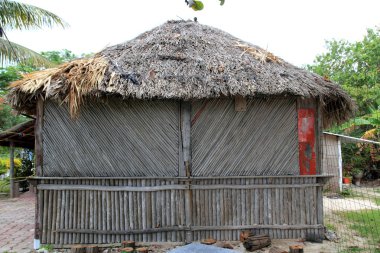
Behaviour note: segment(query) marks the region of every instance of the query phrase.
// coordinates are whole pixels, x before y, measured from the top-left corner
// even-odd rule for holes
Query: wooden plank
[[[36,189],[45,190],[68,190],[91,191],[101,191],[114,192],[118,191],[139,192],[147,192],[173,190],[186,190],[190,188],[185,185],[172,185],[150,186],[111,186],[89,185],[80,185],[58,184],[39,184]]]
[[[267,175],[265,176],[212,176],[213,179],[231,179],[240,178],[244,179],[267,178],[328,178],[332,175]],[[136,179],[134,180],[149,179],[170,180],[175,179],[180,181],[209,180],[211,177],[192,177],[194,176],[186,177],[152,177],[146,176],[148,177],[107,177],[106,180],[113,179]],[[106,178],[102,177],[48,177],[50,176],[43,177],[37,176],[35,177],[30,177],[29,180],[62,180],[67,181],[74,180],[84,180],[88,179],[95,180],[102,180]],[[242,169],[241,167],[237,169]],[[266,170],[268,169],[270,168],[266,168]]]
[[[132,234],[155,233],[161,232],[182,231],[189,231],[191,230],[196,231],[227,230],[233,230],[256,229],[278,229],[291,230],[314,229],[318,229],[323,228],[323,224],[317,224],[315,225],[255,225],[233,226],[200,226],[184,227],[178,226],[162,228],[153,228],[142,230],[128,230],[124,231],[108,230],[104,231],[85,229],[59,229],[54,232],[63,233],[75,233],[92,234],[90,233],[99,234]]]
[[[154,191],[177,190],[185,190],[189,189],[189,186],[180,184],[176,184],[156,186],[148,186],[144,187],[138,186],[133,187],[129,186],[111,186],[89,185],[80,185],[58,184],[39,184],[36,189],[43,190],[84,190],[107,191],[122,191],[143,192]],[[279,184],[257,185],[250,185],[228,184],[202,185],[192,185],[191,189],[211,190],[224,189],[256,189],[285,188],[295,188],[316,187],[323,186],[323,183],[312,183],[308,184]]]

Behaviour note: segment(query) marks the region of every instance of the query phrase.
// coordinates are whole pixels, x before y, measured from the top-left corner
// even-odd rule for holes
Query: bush
[[[3,157],[1,158],[0,159],[0,175],[8,172],[10,168],[10,161],[8,157]],[[16,171],[22,167],[22,163],[21,159],[17,158],[15,158],[14,161],[14,167],[15,171]]]
[[[9,179],[3,179],[5,180],[0,180],[0,192],[3,193],[9,193],[10,191],[10,186]]]

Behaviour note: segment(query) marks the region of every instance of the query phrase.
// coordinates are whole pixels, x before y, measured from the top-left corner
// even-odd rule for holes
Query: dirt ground
[[[294,245],[300,245],[304,247],[304,252],[311,253],[334,253],[338,252],[333,242],[325,241],[322,243],[317,243],[305,242],[294,240],[272,240],[271,246],[255,251],[253,252],[264,253],[268,253],[272,247],[277,247],[281,249],[289,251],[289,246]],[[139,245],[141,246],[148,247],[150,253],[164,253],[169,252],[174,249],[185,245],[182,243],[144,243]],[[221,241],[214,244],[213,246],[222,247],[223,244],[227,243],[233,245],[233,252],[242,252],[247,253],[241,242],[229,242]],[[102,253],[120,253],[118,246],[114,248],[102,249]],[[69,248],[55,251],[55,252],[66,253],[70,252]]]
[[[311,253],[333,253],[337,252],[336,248],[332,242],[326,241],[322,243],[300,242],[296,240],[272,240],[272,243],[270,247],[267,247],[260,250],[254,251],[257,252],[264,253],[268,253],[272,247],[277,247],[281,249],[289,251],[289,246],[294,245],[300,245],[304,247],[304,252]],[[181,247],[179,246],[170,245],[166,244],[160,245],[153,245],[149,247],[152,249],[152,252],[162,253],[167,252],[176,247]],[[227,242],[234,246],[233,250],[237,252],[247,252],[243,246],[241,242]],[[221,246],[226,242],[218,242],[214,246]]]

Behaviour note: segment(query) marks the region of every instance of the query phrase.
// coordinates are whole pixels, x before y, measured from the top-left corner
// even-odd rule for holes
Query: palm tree
[[[68,25],[58,16],[46,10],[30,5],[8,0],[0,0],[0,60],[2,64],[7,63],[27,63],[36,66],[51,66],[51,63],[45,58],[39,54],[27,48],[13,42],[10,42],[7,37],[5,32],[9,30],[23,30],[40,28],[45,27],[52,27],[55,25],[61,26],[63,28]]]

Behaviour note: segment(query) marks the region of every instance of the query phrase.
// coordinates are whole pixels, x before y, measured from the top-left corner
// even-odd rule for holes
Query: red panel
[[[299,148],[299,157],[300,175],[316,175],[316,165],[315,142],[315,109],[298,109],[298,126]]]

